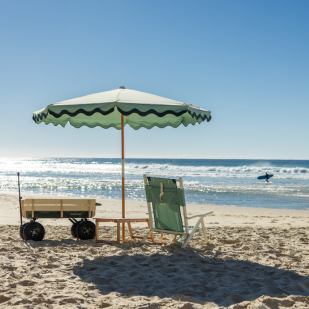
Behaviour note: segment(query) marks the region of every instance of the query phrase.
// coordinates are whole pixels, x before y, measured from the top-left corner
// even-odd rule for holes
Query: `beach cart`
[[[95,216],[96,208],[96,199],[20,199],[21,203],[21,217],[28,219],[31,221],[20,225],[20,237],[25,240],[29,240],[40,241],[44,238],[45,230],[42,224],[36,221],[39,219],[45,219],[47,218],[56,219],[67,218],[72,222],[71,231],[72,236],[83,240],[95,238],[95,224],[87,219]]]

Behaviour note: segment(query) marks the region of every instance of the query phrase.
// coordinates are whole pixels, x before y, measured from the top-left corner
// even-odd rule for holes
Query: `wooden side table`
[[[124,227],[125,222],[126,223],[127,223],[131,239],[138,238],[142,239],[144,237],[142,236],[137,236],[133,235],[131,224],[133,222],[146,222],[147,224],[150,229],[150,225],[149,218],[93,218],[96,222],[96,235],[94,239],[95,243],[109,243],[111,244],[116,243],[120,244],[120,226],[122,222]],[[102,222],[113,222],[117,224],[117,241],[107,240],[99,240],[99,223]],[[154,241],[153,233],[151,233],[149,238],[147,239],[151,239],[153,243]],[[123,242],[126,239],[122,239]]]

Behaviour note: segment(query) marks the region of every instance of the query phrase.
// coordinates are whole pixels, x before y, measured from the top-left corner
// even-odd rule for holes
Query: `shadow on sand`
[[[138,295],[142,296],[175,297],[189,296],[199,302],[213,302],[222,306],[227,306],[247,300],[253,300],[263,295],[274,297],[289,295],[296,295],[309,296],[309,278],[289,271],[246,261],[236,260],[226,260],[200,255],[193,251],[183,251],[179,250],[170,255],[154,254],[149,256],[140,254],[104,257],[91,260],[85,259],[83,265],[74,267],[74,274],[80,277],[83,281],[95,284],[102,293],[117,292],[129,296]]]
[[[33,248],[56,247],[62,246],[69,247],[76,247],[80,245],[81,244],[84,246],[93,246],[93,245],[92,241],[88,240],[81,243],[79,243],[74,239],[67,239],[57,240],[53,240],[47,239],[49,240],[38,241],[34,241],[30,240],[24,241],[27,245]]]

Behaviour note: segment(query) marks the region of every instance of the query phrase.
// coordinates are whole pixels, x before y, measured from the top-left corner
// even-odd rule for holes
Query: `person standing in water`
[[[266,181],[268,184],[269,180],[268,182],[269,176],[267,172],[266,173]]]

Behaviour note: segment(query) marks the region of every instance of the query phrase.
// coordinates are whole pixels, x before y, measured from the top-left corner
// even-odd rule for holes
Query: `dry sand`
[[[185,250],[178,245],[167,245],[159,243],[148,243],[142,246],[134,239],[118,245],[96,244],[91,241],[82,241],[72,238],[70,234],[70,223],[67,219],[57,220],[38,220],[44,225],[46,232],[44,240],[40,242],[22,241],[19,236],[19,218],[18,199],[16,195],[2,193],[0,197],[0,297],[0,308],[139,308],[234,308],[309,308],[309,231],[309,211],[284,210],[213,206],[209,205],[188,205],[189,215],[212,209],[215,213],[204,220],[208,229],[208,242],[206,246],[200,234],[196,235]],[[98,213],[96,217],[120,217],[121,201],[97,200],[103,204],[97,207]],[[145,202],[127,202],[127,217],[145,217],[146,207]],[[116,233],[113,223],[100,227],[100,238],[115,239]],[[146,232],[145,224],[134,225],[134,231],[142,235]]]

